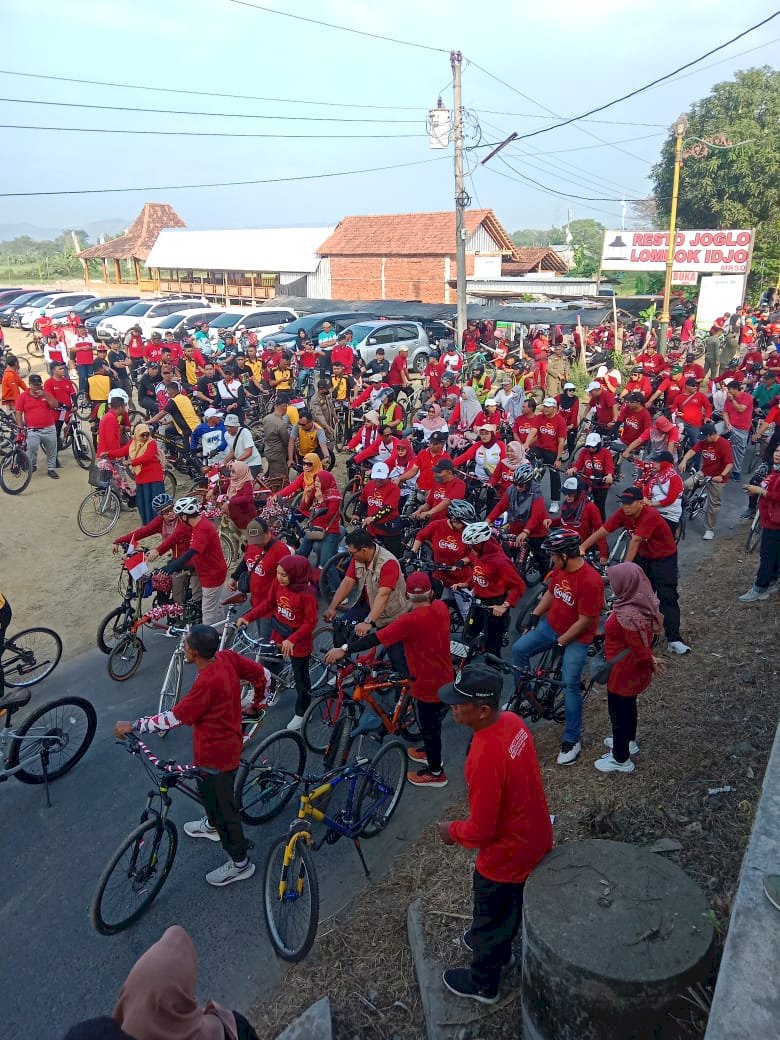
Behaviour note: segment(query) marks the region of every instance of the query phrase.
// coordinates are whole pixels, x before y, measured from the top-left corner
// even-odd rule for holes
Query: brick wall
[[[445,302],[446,286],[445,257],[387,257],[383,260],[380,256],[348,257],[332,256],[330,261],[331,271],[331,294],[334,299],[405,299],[433,303]],[[455,277],[455,265],[453,257],[450,265],[451,277]]]

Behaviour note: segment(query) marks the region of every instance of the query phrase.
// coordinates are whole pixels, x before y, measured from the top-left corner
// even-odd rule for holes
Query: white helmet
[[[588,448],[593,448],[597,449],[601,448],[603,442],[601,435],[595,432],[590,432],[585,439],[585,446]]]
[[[194,516],[199,513],[201,504],[198,498],[190,496],[179,499],[175,502],[173,509],[174,514],[178,516]]]
[[[465,545],[477,545],[487,542],[492,536],[492,531],[490,525],[482,520],[478,522],[469,524],[464,529],[461,536],[462,540]]]
[[[129,404],[129,396],[122,388],[115,388],[110,390],[108,398],[109,403],[115,399],[121,399],[125,405]]]

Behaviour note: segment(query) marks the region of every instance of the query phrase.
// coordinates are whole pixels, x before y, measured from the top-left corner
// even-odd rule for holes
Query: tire
[[[242,757],[236,780],[236,804],[242,819],[247,825],[254,826],[266,822],[279,814],[298,790],[298,782],[279,771],[301,775],[306,764],[306,749],[302,736],[294,731],[281,730],[260,741],[246,758]]]
[[[172,654],[161,689],[158,710],[160,714],[172,710],[181,697],[183,674],[183,655],[177,651]],[[167,731],[160,731],[159,736],[167,735]]]
[[[40,682],[54,670],[59,662],[62,654],[62,640],[55,631],[47,628],[31,628],[21,631],[6,639],[1,658],[5,685],[14,688],[23,688],[33,686]]]
[[[234,540],[224,533],[219,533],[219,539],[223,555],[229,572],[233,567],[239,554],[239,550]]]
[[[748,553],[753,553],[758,546],[761,539],[761,526],[758,519],[758,514],[757,514],[749,529],[745,544],[745,548]]]
[[[309,671],[312,690],[324,691],[325,685],[329,677],[333,674],[333,670],[326,665],[324,661],[325,654],[333,647],[333,632],[332,625],[325,623],[316,627],[313,633],[313,652],[310,659]]]
[[[312,856],[303,837],[295,842],[292,858],[288,868],[288,885],[292,891],[289,898],[281,898],[279,893],[286,847],[289,839],[285,836],[278,839],[270,848],[266,862],[264,879],[263,907],[270,940],[278,956],[287,961],[295,963],[303,959],[311,949],[316,935],[319,917],[319,887]]]
[[[76,413],[79,419],[87,420],[91,418],[93,406],[86,393],[78,393],[75,409]]]
[[[144,647],[140,638],[132,633],[128,633],[110,652],[108,660],[108,674],[114,681],[123,682],[131,678],[135,673],[140,665],[144,652]]]
[[[87,537],[96,538],[101,537],[109,533],[117,523],[121,512],[121,503],[119,497],[112,487],[106,490],[96,489],[85,498],[79,507],[77,518],[79,528]]]
[[[157,818],[147,820],[128,835],[113,855],[101,877],[90,907],[90,917],[94,928],[102,935],[112,935],[121,932],[140,919],[159,893],[171,870],[177,850],[178,836],[175,825],[169,819],[162,823]],[[114,908],[117,902],[125,905]],[[118,898],[112,898],[115,890]]]
[[[91,438],[87,436],[81,427],[74,425],[72,429],[71,448],[77,465],[82,469],[89,470],[95,459],[95,450]]]
[[[26,451],[22,451],[15,446],[10,453],[6,456],[0,465],[0,486],[8,495],[17,495],[22,493],[30,484],[32,477],[32,459]]]
[[[16,355],[19,363],[19,373],[22,378],[26,378],[31,373],[31,368],[29,360],[23,355]]]
[[[326,772],[344,767],[349,758],[351,748],[354,723],[351,712],[343,711],[334,726],[327,746],[323,753],[323,766]]]
[[[345,525],[354,526],[357,519],[357,508],[360,502],[360,492],[357,492],[344,499],[341,510],[342,519]]]
[[[684,509],[680,517],[675,534],[675,540],[678,544],[685,539],[687,527],[687,517]]]
[[[420,741],[422,738],[416,707],[416,700],[408,694],[406,707],[403,715],[400,720],[399,734],[406,740],[414,743]]]
[[[39,748],[47,747],[46,756],[53,769],[47,766],[46,777],[49,781],[58,779],[74,767],[87,751],[95,735],[97,718],[93,705],[85,699],[65,697],[42,705],[22,722],[15,732],[19,738],[31,735],[59,737],[59,745],[42,742]],[[13,769],[18,765],[21,757],[28,764],[14,775],[19,781],[29,784],[42,784],[45,779],[42,766],[39,773],[30,768],[37,752],[39,765],[41,761],[36,741],[29,740],[13,740],[8,757],[8,768]]]
[[[319,587],[320,593],[328,603],[344,577],[351,558],[347,551],[337,552],[325,565],[320,572]],[[357,586],[342,604],[344,610],[354,606],[357,601],[359,593]]]
[[[176,497],[178,483],[175,475],[173,471],[170,467],[166,467],[164,473],[164,480],[165,490],[172,498]]]
[[[122,638],[128,634],[131,623],[130,615],[123,606],[118,606],[103,618],[98,627],[96,639],[97,647],[102,653],[109,655],[114,647]]]
[[[32,338],[27,342],[26,347],[27,354],[32,357],[37,358],[43,356],[43,347],[41,341],[35,338]]]
[[[341,716],[343,710],[335,688],[332,691],[312,701],[304,716],[300,731],[308,749],[317,754],[323,754],[330,743],[334,728]]]
[[[394,814],[401,799],[406,782],[407,764],[406,748],[399,740],[392,740],[382,746],[369,764],[367,773],[360,783],[356,795],[356,812],[359,819],[370,813],[368,818],[361,831],[363,837],[370,838],[379,834],[387,825]],[[383,802],[371,813],[371,805],[379,799]]]

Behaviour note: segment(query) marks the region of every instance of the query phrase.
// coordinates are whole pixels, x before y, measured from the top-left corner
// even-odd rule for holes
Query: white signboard
[[[502,259],[500,255],[494,256],[476,254],[474,258],[474,278],[491,279],[499,279],[501,276]]]
[[[701,334],[709,331],[716,318],[728,313],[733,314],[743,303],[745,288],[745,277],[741,275],[712,275],[701,279],[697,303],[696,322],[697,331]]]
[[[754,231],[744,230],[695,230],[677,231],[675,235],[674,268],[676,272],[697,272],[747,274],[750,268]],[[605,271],[664,271],[666,262],[669,242],[669,232],[653,231],[608,230],[604,232],[601,267]]]

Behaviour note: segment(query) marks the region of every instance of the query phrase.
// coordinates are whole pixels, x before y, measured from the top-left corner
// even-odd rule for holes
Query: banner
[[[693,230],[677,231],[675,235],[674,268],[676,273],[693,272],[747,274],[750,269],[754,232],[750,230]],[[604,234],[601,263],[602,271],[664,271],[666,262],[669,242],[669,232],[657,231],[606,230]]]

